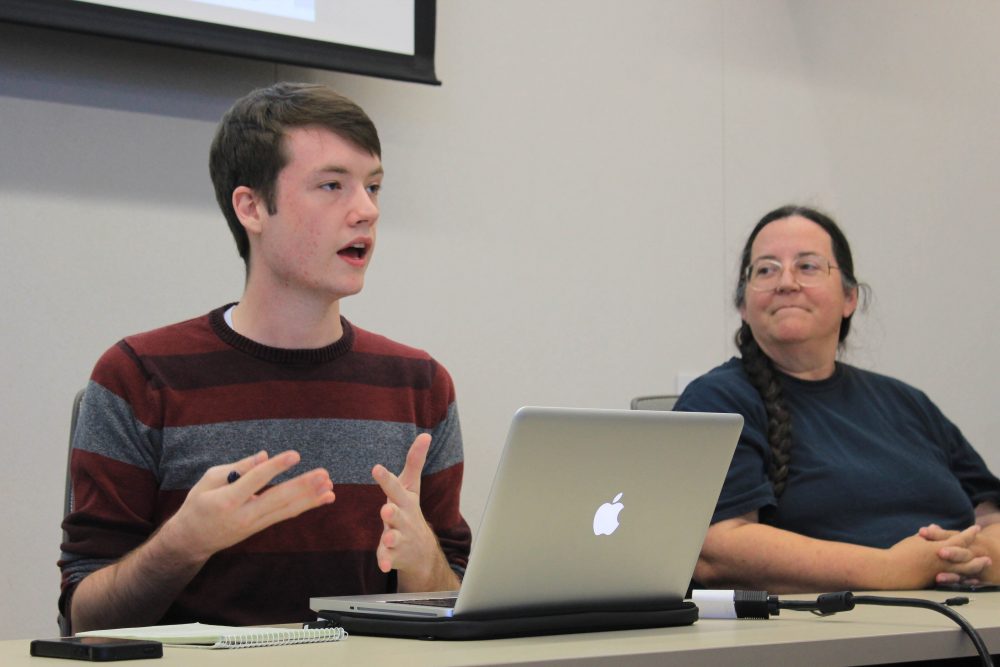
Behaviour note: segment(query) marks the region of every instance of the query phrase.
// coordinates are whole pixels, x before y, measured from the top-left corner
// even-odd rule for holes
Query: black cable
[[[848,591],[823,594],[812,600],[779,600],[778,596],[770,595],[765,591],[725,590],[707,590],[697,589],[692,592],[692,598],[698,606],[700,618],[765,619],[778,614],[782,608],[794,611],[806,611],[822,616],[852,610],[856,604],[864,604],[888,606],[907,606],[934,610],[954,620],[972,641],[985,667],[995,666],[988,649],[978,632],[966,619],[950,607],[969,604],[969,597],[952,597],[941,603],[924,599],[865,595],[857,596]]]
[[[942,603],[924,599],[863,595],[856,595],[846,591],[820,595],[815,601],[781,600],[777,602],[778,609],[785,609],[797,611],[809,611],[823,616],[853,609],[855,605],[860,604],[887,606],[905,606],[929,609],[939,612],[956,622],[971,640],[977,651],[984,666],[995,667],[987,647],[976,629],[960,614],[950,607],[969,603],[968,597],[951,598]]]

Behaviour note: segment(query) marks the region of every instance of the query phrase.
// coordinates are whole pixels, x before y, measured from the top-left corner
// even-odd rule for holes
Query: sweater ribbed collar
[[[271,347],[252,340],[236,332],[225,322],[224,313],[235,304],[231,303],[211,311],[208,316],[210,325],[213,331],[223,342],[240,351],[262,360],[274,363],[303,365],[329,362],[342,356],[352,349],[356,334],[351,324],[341,315],[341,319],[344,334],[336,342],[324,347],[308,349],[291,349]]]

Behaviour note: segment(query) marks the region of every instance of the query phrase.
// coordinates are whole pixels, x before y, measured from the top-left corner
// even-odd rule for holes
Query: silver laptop
[[[457,617],[629,608],[679,603],[684,597],[743,424],[742,416],[729,414],[525,407],[515,413],[460,591],[427,593],[320,597],[310,599],[311,610],[408,618]]]

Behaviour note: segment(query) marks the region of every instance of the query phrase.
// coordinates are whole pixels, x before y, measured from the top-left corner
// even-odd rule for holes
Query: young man
[[[87,388],[72,446],[73,509],[64,523],[60,609],[75,630],[190,621],[243,625],[307,620],[311,595],[452,589],[459,587],[471,543],[470,529],[458,511],[464,458],[453,385],[446,370],[425,353],[355,327],[340,315],[339,300],[359,292],[375,246],[379,191],[383,175],[377,130],[360,107],[321,85],[283,83],[249,93],[223,117],[211,148],[210,169],[217,197],[248,270],[242,300],[191,320],[123,339],[99,359]]]

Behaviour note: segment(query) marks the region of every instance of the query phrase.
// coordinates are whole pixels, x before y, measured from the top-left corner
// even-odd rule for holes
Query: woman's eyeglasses
[[[810,254],[797,257],[790,267],[792,277],[801,287],[810,287],[820,285],[829,275],[831,270],[839,268],[820,255]],[[749,287],[756,291],[773,291],[780,285],[785,268],[781,262],[773,259],[762,258],[753,262],[746,271],[746,281]]]

